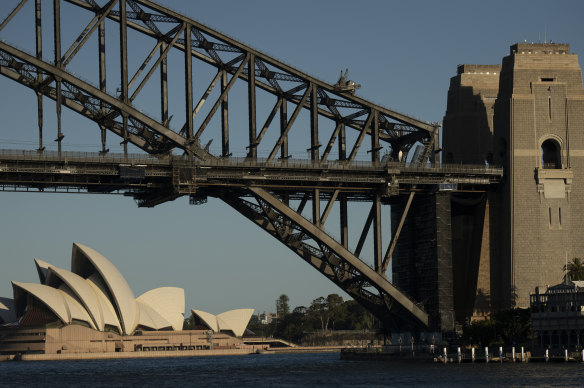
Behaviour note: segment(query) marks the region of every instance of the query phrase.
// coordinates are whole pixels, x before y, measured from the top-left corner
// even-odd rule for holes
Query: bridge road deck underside
[[[206,196],[218,197],[284,244],[382,320],[388,327],[401,328],[426,325],[428,318],[422,309],[387,281],[384,273],[372,268],[314,224],[289,206],[286,202],[294,199],[306,202],[307,193],[317,188],[322,190],[321,199],[329,200],[340,195],[347,201],[369,201],[374,193],[380,193],[384,202],[390,202],[393,196],[419,192],[430,192],[445,187],[459,191],[481,191],[501,177],[500,169],[467,166],[411,167],[395,163],[386,164],[365,162],[349,165],[342,163],[313,163],[309,160],[269,162],[234,158],[192,162],[183,157],[169,157],[153,158],[136,156],[91,154],[12,151],[0,151],[0,189],[7,191],[22,191],[108,193],[117,193],[135,197],[140,206],[152,206],[162,201],[189,194],[194,202],[203,201]]]
[[[39,142],[37,151],[0,152],[0,187],[4,190],[107,193],[121,193],[135,198],[140,206],[152,206],[189,194],[192,203],[203,203],[207,196],[218,197],[279,240],[375,314],[387,327],[392,329],[423,328],[429,323],[426,311],[386,280],[385,274],[409,206],[416,192],[437,190],[443,185],[449,189],[483,191],[501,178],[501,170],[482,167],[427,167],[437,148],[438,127],[381,106],[311,76],[178,13],[147,0],[52,0],[52,14],[46,15],[39,0],[34,0],[34,22],[29,27],[36,32],[36,53],[20,50],[26,35],[0,40],[0,74],[34,92],[37,101]],[[62,153],[61,111],[63,106],[96,124],[102,138],[99,156]],[[381,207],[400,195],[409,196],[400,224],[384,252],[381,229]],[[348,234],[349,219],[346,205],[353,200],[372,204],[355,249],[349,249]],[[56,102],[57,154],[46,152],[43,142],[43,100]],[[248,114],[248,142],[237,144],[230,138],[229,109],[239,102]],[[62,40],[62,8],[66,4],[89,22],[83,30]],[[197,104],[195,100],[193,62],[213,68],[210,82],[195,82],[207,86]],[[99,79],[95,86],[73,74],[67,66],[79,57],[97,65],[98,74],[82,74],[84,79]],[[134,69],[127,57],[137,35],[153,48]],[[325,232],[325,223],[334,206],[339,210],[340,236],[337,241]],[[263,125],[258,125],[257,90],[274,99]],[[184,102],[184,125],[172,130],[169,101]],[[27,8],[24,0],[12,11],[0,8],[0,32]],[[160,114],[154,118],[137,108],[147,89],[147,99],[160,99]],[[294,160],[288,151],[290,135],[299,133],[297,148],[307,150],[311,160]],[[124,156],[108,155],[107,133],[123,141]],[[119,60],[119,67],[109,77],[109,85],[119,85],[117,95],[108,93],[107,61],[112,55]],[[177,74],[185,90],[169,97],[168,80]],[[204,134],[222,146],[218,156],[200,145]],[[359,259],[366,240],[373,242],[372,266]],[[53,26],[50,38],[54,59],[43,55],[43,34],[49,35],[47,25]],[[247,99],[228,98],[235,83],[245,83]],[[146,154],[136,159],[128,154],[129,143]],[[246,159],[231,158],[235,147],[246,150]],[[92,35],[97,36],[97,50],[86,47]],[[181,59],[178,68],[169,60],[170,52]],[[358,162],[358,154],[370,155],[371,163]],[[384,148],[389,159],[401,163],[381,163]],[[266,159],[257,158],[260,146],[270,155]],[[267,131],[277,132],[275,142],[268,141]],[[156,72],[159,83],[152,89],[152,77]],[[74,42],[68,49],[62,50],[63,41]],[[301,112],[307,113],[307,120],[296,120]],[[205,118],[200,114],[202,106],[209,107]],[[105,34],[113,24],[116,34]],[[92,72],[92,66],[84,66],[83,72]],[[400,162],[412,161],[411,167]],[[170,156],[184,153],[184,158]],[[305,216],[305,207],[312,216]]]

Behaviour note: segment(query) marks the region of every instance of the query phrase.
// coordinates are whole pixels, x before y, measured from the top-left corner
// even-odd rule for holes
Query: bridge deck
[[[271,160],[236,158],[222,158],[201,161],[179,156],[154,157],[145,155],[125,155],[69,152],[43,152],[12,150],[0,150],[0,189],[5,190],[33,189],[56,191],[85,190],[96,192],[147,190],[174,187],[185,194],[202,188],[215,186],[234,187],[251,187],[258,186],[291,191],[317,188],[354,193],[357,200],[361,191],[364,195],[372,189],[392,190],[392,194],[399,194],[400,190],[409,192],[415,189],[422,191],[434,190],[446,187],[453,190],[484,190],[487,185],[498,182],[502,176],[502,169],[497,167],[462,165],[429,165],[424,167],[399,163],[388,163],[357,161],[350,163],[340,161],[318,162],[307,160]]]

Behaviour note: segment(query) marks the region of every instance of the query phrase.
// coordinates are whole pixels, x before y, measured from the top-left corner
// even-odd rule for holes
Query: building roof
[[[220,330],[231,330],[235,335],[239,337],[243,335],[251,317],[253,315],[254,309],[235,309],[237,310],[232,310],[222,313],[217,316],[217,319],[219,323]]]
[[[97,330],[97,328],[89,315],[87,311],[75,298],[73,292],[66,285],[62,285],[58,290],[62,295],[64,299],[66,305],[69,312],[69,322],[66,323],[70,324],[75,321],[84,322],[92,328]]]
[[[162,287],[146,292],[137,299],[125,279],[113,264],[101,254],[85,245],[74,243],[72,252],[71,271],[59,268],[39,259],[35,259],[35,265],[42,284],[13,282],[14,299],[0,298],[0,325],[17,321],[25,325],[41,325],[56,320],[66,324],[79,323],[101,331],[115,329],[121,334],[132,334],[138,326],[154,330],[168,329],[181,330],[183,325],[185,303],[183,290],[176,287]]]
[[[33,283],[23,283],[13,281],[14,299],[15,309],[17,316],[21,316],[25,313],[28,302],[28,295],[31,295],[41,302],[51,311],[64,323],[71,323],[70,313],[67,304],[64,299],[63,294],[56,289],[45,285]]]
[[[166,319],[158,312],[154,309],[148,305],[140,301],[136,301],[139,308],[140,316],[139,326],[140,326],[154,330],[158,330],[172,328],[171,323]]]
[[[111,262],[98,252],[82,244],[74,243],[71,264],[72,271],[83,277],[87,277],[93,274],[97,271],[103,280],[104,284],[112,298],[112,303],[120,320],[122,328],[124,334],[131,334],[137,326],[139,321],[139,310],[133,293],[125,279],[117,269]]]
[[[14,299],[0,297],[0,323],[7,323],[16,321],[17,318],[14,309]]]
[[[219,328],[216,317],[215,315],[208,313],[204,311],[192,309],[191,312],[198,317],[214,332],[219,332]]]
[[[146,292],[138,297],[137,301],[147,305],[161,314],[171,325],[174,330],[182,330],[184,321],[185,301],[184,291],[182,288],[172,287],[161,287]]]
[[[254,311],[254,309],[239,309],[227,311],[216,316],[212,314],[199,310],[192,309],[192,313],[199,317],[209,328],[215,332],[226,331],[232,331],[234,335],[239,337],[243,335]]]
[[[48,263],[42,260],[38,259],[35,258],[34,260],[39,278],[39,280],[41,284],[45,284],[46,277],[49,265]]]
[[[106,290],[97,274],[95,274],[86,279],[87,282],[97,295],[99,301],[104,322],[104,331],[106,326],[117,328],[120,333],[122,332],[122,329],[114,307],[106,294]]]
[[[103,331],[104,329],[104,321],[100,303],[97,295],[94,290],[85,279],[74,273],[51,265],[49,265],[46,277],[46,284],[53,287],[58,287],[62,284],[67,284],[77,299],[87,311],[91,318],[94,325],[98,330]]]

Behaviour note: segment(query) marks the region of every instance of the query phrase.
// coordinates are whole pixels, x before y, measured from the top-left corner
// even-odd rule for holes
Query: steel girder
[[[125,25],[134,30],[184,52],[190,46],[190,54],[195,58],[216,67],[219,71],[227,72],[249,83],[250,91],[250,116],[255,114],[255,102],[253,98],[253,90],[257,87],[289,102],[300,105],[306,109],[312,109],[317,114],[380,139],[390,144],[392,153],[396,160],[400,150],[405,158],[414,143],[421,142],[425,147],[424,157],[428,160],[435,145],[438,127],[380,106],[353,95],[335,90],[334,86],[314,78],[265,54],[251,48],[202,24],[163,7],[151,1],[139,0],[125,0],[131,10],[125,12],[124,19],[121,11],[110,8],[116,1],[107,2],[104,6],[99,6],[94,0],[64,0],[70,3]],[[250,156],[255,157],[254,151],[261,139],[252,136],[256,129],[256,122],[250,118]],[[183,39],[170,40],[172,35],[178,36],[175,31],[182,26],[187,30]],[[374,114],[378,116],[376,128],[367,125],[367,117]],[[316,92],[303,101],[301,92],[313,88]],[[237,65],[248,55],[248,66],[238,71]],[[379,158],[379,149],[371,148],[372,159]],[[224,100],[223,93],[216,104]],[[318,132],[318,128],[312,128],[312,132]],[[186,99],[190,99],[188,91]],[[340,109],[348,110],[341,113]]]
[[[67,107],[106,128],[150,154],[168,153],[171,148],[178,147],[201,158],[205,158],[209,155],[196,144],[188,144],[187,140],[127,103],[108,94],[57,67],[42,61],[3,42],[0,42],[0,74],[34,90],[38,93],[61,103]],[[121,116],[127,118],[130,123],[125,125],[117,119]],[[58,88],[54,85],[58,83],[62,85]]]
[[[421,307],[396,288],[381,275],[328,235],[320,228],[309,221],[272,194],[261,188],[250,188],[258,205],[242,199],[243,193],[228,191],[218,194],[221,199],[280,241],[326,277],[341,288],[380,319],[387,328],[399,330],[424,327],[428,325],[428,316]]]
[[[393,160],[405,159],[413,144],[420,143],[425,147],[419,158],[422,165],[430,159],[434,150],[438,127],[374,104],[312,77],[193,20],[146,0],[114,0],[98,2],[93,0],[63,0],[93,13],[93,17],[71,46],[62,55],[60,21],[60,0],[53,0],[54,62],[48,62],[42,55],[42,20],[40,0],[35,0],[37,55],[29,54],[4,41],[0,42],[0,74],[34,90],[38,98],[39,124],[39,150],[43,151],[42,110],[42,95],[56,101],[59,154],[64,135],[61,130],[61,106],[65,106],[97,123],[101,131],[103,153],[107,152],[105,131],[109,130],[121,138],[125,150],[128,142],[151,154],[170,154],[175,150],[181,150],[191,157],[204,160],[230,156],[227,100],[233,85],[239,80],[248,84],[249,141],[248,158],[257,160],[257,150],[276,115],[280,115],[280,135],[272,148],[267,161],[288,159],[288,136],[296,127],[297,118],[302,110],[308,110],[310,119],[310,144],[306,146],[313,164],[330,160],[333,146],[338,145],[338,161],[351,164],[369,135],[371,162],[379,163],[382,143],[389,144]],[[206,189],[205,194],[218,196],[297,253],[376,315],[389,327],[398,328],[427,325],[428,319],[423,310],[391,285],[384,277],[391,250],[383,255],[381,236],[381,214],[382,196],[387,194],[387,187],[376,187],[367,195],[359,194],[360,201],[367,197],[372,205],[355,251],[348,251],[348,226],[347,203],[350,196],[337,189],[321,192],[321,188],[305,190],[299,208],[292,210],[287,203],[293,192],[279,191],[277,196],[257,186],[226,191],[222,188]],[[172,130],[168,113],[167,60],[170,50],[182,51],[184,58],[186,118],[179,132]],[[105,40],[105,18],[120,25],[120,95],[107,94],[105,62],[108,47]],[[71,74],[67,68],[94,32],[98,31],[99,86],[94,86]],[[156,70],[160,70],[160,88],[161,112],[159,118],[148,116],[133,105]],[[127,59],[128,43],[127,28],[154,39],[155,44],[132,77]],[[194,58],[217,68],[217,73],[196,105],[192,83],[192,62]],[[221,155],[212,155],[198,142],[216,112],[221,112]],[[263,126],[257,126],[256,88],[274,95],[277,100]],[[141,204],[150,206],[184,195],[171,186],[138,198]],[[324,225],[335,203],[339,203],[341,236],[339,243],[324,232]],[[319,136],[319,116],[334,122],[334,128],[321,156]],[[373,269],[358,259],[373,224]],[[211,110],[197,129],[193,120],[205,103],[211,104]],[[346,127],[358,131],[354,144],[347,144]],[[312,207],[312,221],[302,217],[302,211],[310,199]],[[219,97],[212,101],[208,99],[219,80],[221,87]],[[23,2],[2,23],[1,30],[22,7]],[[243,198],[255,197],[257,207]],[[321,199],[329,200],[324,209],[320,208]],[[289,117],[288,105],[295,106]],[[293,195],[302,195],[296,187]]]

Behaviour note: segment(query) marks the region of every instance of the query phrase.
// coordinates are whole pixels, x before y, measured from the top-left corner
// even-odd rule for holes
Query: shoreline
[[[198,350],[176,351],[158,351],[136,352],[117,352],[95,353],[71,353],[49,354],[23,354],[19,356],[15,355],[0,355],[0,362],[11,361],[61,361],[84,360],[119,359],[127,359],[187,357],[222,356],[249,355],[263,355],[274,354],[297,353],[340,353],[343,347],[339,346],[316,346],[314,347],[293,347],[262,349],[247,348],[235,349],[220,349]]]

